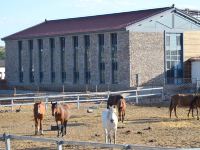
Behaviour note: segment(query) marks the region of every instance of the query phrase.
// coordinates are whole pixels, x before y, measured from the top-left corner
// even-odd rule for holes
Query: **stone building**
[[[187,54],[187,45],[184,45],[185,41],[185,33],[192,33],[193,40],[200,38],[194,34],[200,30],[200,21],[173,7],[168,7],[119,13],[85,17],[56,20],[46,20],[42,23],[11,35],[3,38],[6,44],[6,79],[11,86],[40,87],[52,89],[56,89],[60,88],[64,85],[66,91],[76,91],[95,90],[96,86],[100,90],[114,90],[127,89],[138,86],[152,84],[160,86],[170,83],[174,84],[186,75],[184,68]],[[195,56],[200,54],[200,50],[195,50]],[[187,39],[192,34],[186,34]]]

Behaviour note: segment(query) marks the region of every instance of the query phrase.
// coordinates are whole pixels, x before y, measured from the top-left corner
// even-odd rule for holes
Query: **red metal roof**
[[[100,31],[125,29],[125,27],[129,25],[145,19],[152,16],[170,9],[173,7],[163,7],[165,8],[160,8],[144,10],[135,11],[119,13],[94,16],[75,18],[56,20],[52,20],[46,21],[42,23],[24,30],[3,38],[3,40],[10,40],[26,38],[37,37],[47,36],[62,35],[74,33],[95,32]]]

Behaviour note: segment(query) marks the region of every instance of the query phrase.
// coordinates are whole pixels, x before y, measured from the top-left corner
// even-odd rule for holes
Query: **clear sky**
[[[162,7],[168,7],[175,3],[175,7],[183,9],[185,8],[196,9],[200,9],[200,0],[1,0],[0,11],[0,38],[4,37],[19,31],[44,21],[45,19],[49,20],[56,19],[61,19],[78,17],[96,15],[104,14],[121,12],[155,8]],[[0,40],[0,46],[5,44]]]

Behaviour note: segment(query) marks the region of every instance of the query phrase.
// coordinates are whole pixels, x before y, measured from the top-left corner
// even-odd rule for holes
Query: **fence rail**
[[[77,103],[77,106],[79,109],[80,103],[85,102],[90,102],[107,101],[108,98],[110,94],[124,94],[129,93],[129,95],[124,97],[128,100],[132,98],[134,98],[136,99],[136,103],[139,103],[139,98],[142,97],[161,96],[162,98],[160,99],[163,99],[163,87],[159,87],[157,88],[138,88],[135,90],[120,91],[114,92],[106,91],[108,92],[97,92],[78,94],[63,94],[51,95],[33,96],[28,96],[8,97],[0,98],[0,102],[2,101],[6,102],[5,101],[11,102],[8,104],[0,105],[1,106],[9,106],[13,108],[15,106],[29,105],[33,105],[35,100],[39,99],[45,102],[47,108],[47,104],[51,102],[50,101],[49,99],[56,99],[61,98],[63,99],[59,101],[61,102],[72,103]],[[17,100],[21,100],[24,102],[17,102]],[[70,99],[74,99],[72,100],[66,100],[66,98]],[[29,101],[29,102],[26,101],[30,100]],[[50,100],[53,101],[55,100]],[[31,99],[31,103],[30,101]]]
[[[4,133],[3,135],[0,135],[0,139],[4,141],[5,143],[5,149],[7,150],[11,150],[11,141],[12,139],[19,140],[40,142],[44,142],[53,143],[57,144],[57,148],[58,150],[62,150],[62,146],[64,145],[77,146],[87,147],[100,148],[111,148],[128,150],[132,149],[137,150],[147,150],[145,149],[152,150],[164,150],[162,149],[170,150],[174,150],[177,148],[167,148],[161,147],[145,146],[133,144],[110,144],[94,142],[75,141],[66,141],[59,139],[47,138],[33,137],[27,136],[23,136],[7,134]],[[182,148],[179,148],[179,150],[187,150],[183,148]],[[192,150],[195,150],[195,148],[192,148]],[[188,150],[188,147],[187,149]]]

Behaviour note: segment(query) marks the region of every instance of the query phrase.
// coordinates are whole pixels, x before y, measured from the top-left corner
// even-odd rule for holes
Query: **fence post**
[[[164,100],[164,88],[162,88],[162,95],[161,102],[165,101]]]
[[[110,91],[108,91],[107,99],[107,101],[110,95]]]
[[[58,141],[57,144],[57,148],[58,150],[62,150],[62,146],[63,142],[62,141]]]
[[[98,88],[96,84],[96,93],[98,90],[97,88]]]
[[[80,106],[79,95],[78,97],[77,95],[77,107],[79,110]]]
[[[10,136],[4,133],[3,136],[4,137],[6,150],[11,150],[10,140]]]
[[[14,101],[12,98],[11,103],[11,111],[13,111],[13,107]]]
[[[138,87],[136,90],[136,104],[138,104]]]
[[[48,97],[46,97],[45,100],[45,107],[47,111],[48,105]]]

